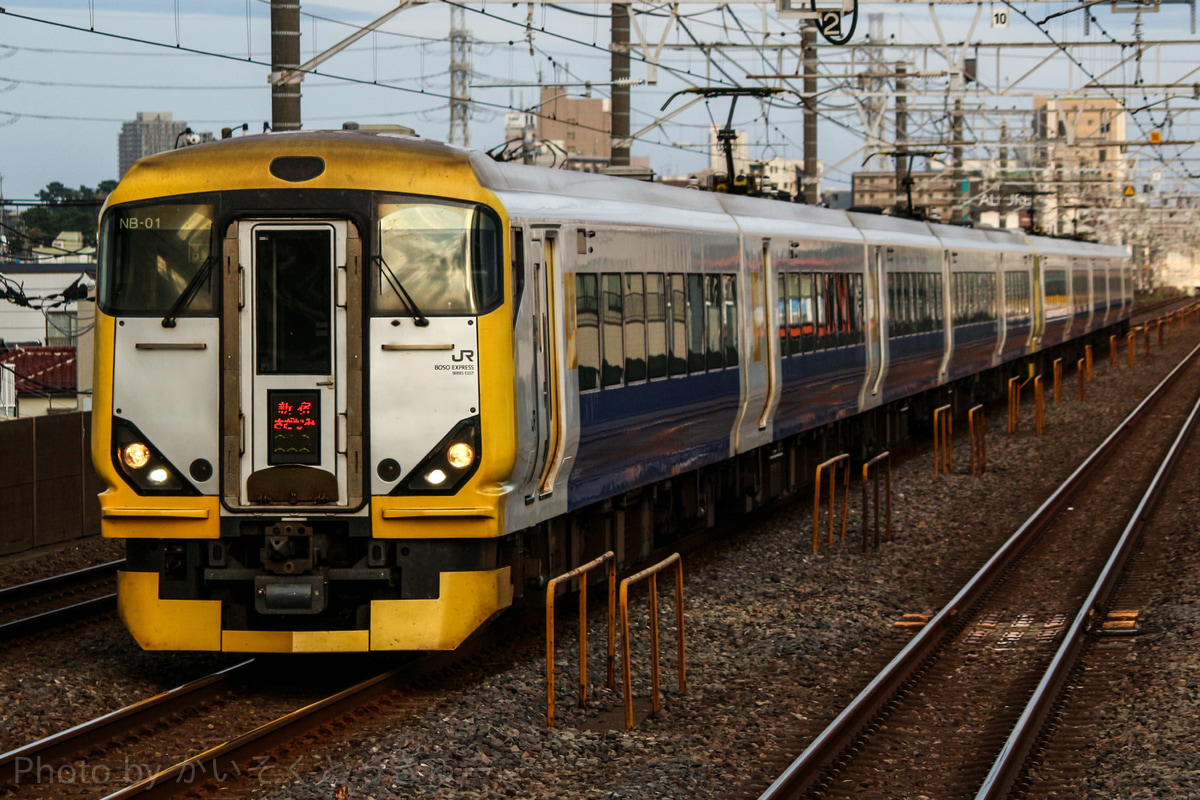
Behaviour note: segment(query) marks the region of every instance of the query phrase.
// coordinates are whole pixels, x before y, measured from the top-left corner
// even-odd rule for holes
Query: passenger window
[[[648,274],[646,277],[645,306],[648,360],[647,358],[647,374],[650,379],[661,378],[667,376],[667,336],[668,332],[667,321],[667,303],[665,291],[665,277],[661,274]]]
[[[801,284],[801,275],[797,273],[787,273],[787,301],[789,310],[788,323],[789,339],[788,350],[789,354],[797,354],[803,352],[803,342],[806,335],[804,318],[805,302]]]
[[[942,284],[942,276],[938,275],[929,276],[934,287],[934,315],[935,327],[942,327],[946,322],[946,300],[942,295],[943,291]]]
[[[1088,279],[1087,272],[1083,270],[1075,270],[1072,276],[1073,305],[1076,313],[1087,313],[1090,301]]]
[[[829,331],[829,315],[828,298],[826,292],[826,275],[818,273],[809,276],[813,283],[815,320],[814,321],[814,339],[812,349],[821,349],[829,346],[825,338]]]
[[[575,275],[576,291],[576,345],[578,360],[578,377],[580,391],[587,391],[599,388],[600,360],[598,282],[596,274],[579,273]]]
[[[721,275],[705,275],[705,303],[707,369],[712,370],[720,369],[724,366],[722,347],[722,318]]]
[[[725,275],[723,279],[723,291],[722,295],[724,312],[722,332],[725,366],[735,366],[739,363],[738,352],[738,321],[736,299],[736,275]]]
[[[899,335],[898,300],[898,275],[893,274],[886,277],[887,284],[888,304],[888,309],[887,318],[890,322],[889,336],[895,335]]]
[[[789,306],[787,290],[787,278],[786,273],[780,272],[778,276],[777,299],[777,316],[779,347],[781,355],[785,357],[790,355],[789,344],[789,336],[790,326],[788,314]]]
[[[814,276],[809,273],[799,273],[797,277],[798,281],[798,305],[800,317],[798,326],[801,335],[797,352],[811,352],[816,348],[817,328],[817,313],[814,296]]]
[[[685,276],[681,274],[670,274],[671,297],[670,295],[671,323],[669,375],[686,375],[688,371],[688,349],[687,300],[685,288]]]
[[[625,383],[639,382],[646,380],[646,350],[644,296],[644,277],[640,274],[627,274],[624,278],[624,317]]]
[[[915,303],[921,332],[930,332],[936,329],[935,312],[933,299],[935,275],[927,273],[916,274],[916,286]]]
[[[688,369],[689,373],[698,373],[706,370],[705,345],[705,296],[704,275],[687,275],[687,315]]]
[[[1045,304],[1048,317],[1053,311],[1055,316],[1064,315],[1068,307],[1066,270],[1046,270],[1044,279],[1045,289]]]
[[[623,325],[623,299],[621,274],[603,274],[602,278],[603,358],[602,386],[607,387],[621,384],[623,380],[624,353],[622,329]]]
[[[850,275],[851,298],[850,305],[852,337],[851,341],[856,344],[864,342],[864,301],[863,276],[860,274]]]

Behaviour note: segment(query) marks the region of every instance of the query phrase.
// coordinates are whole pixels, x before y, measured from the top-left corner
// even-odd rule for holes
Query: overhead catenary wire
[[[52,26],[151,46],[177,49],[221,59],[269,67],[270,63],[200,49],[173,45],[146,39],[104,31],[93,31],[65,23],[28,16],[0,8],[0,14]],[[442,99],[451,101],[451,95],[420,89],[414,89],[348,76],[314,70],[307,73],[358,85],[376,86],[390,90]],[[472,98],[465,101],[471,104],[506,111],[522,111],[512,105],[477,100]],[[12,117],[28,116],[33,118],[54,119],[56,115],[23,114],[18,112],[0,111]],[[581,129],[605,133],[609,131],[575,122],[570,124]],[[650,140],[648,144],[676,149],[692,149]],[[84,118],[90,121],[115,121],[108,119]],[[546,116],[535,112],[525,112],[542,118]]]

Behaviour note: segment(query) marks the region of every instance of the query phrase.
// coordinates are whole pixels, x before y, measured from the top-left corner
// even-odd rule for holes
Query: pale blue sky
[[[117,139],[122,121],[133,119],[138,111],[168,111],[200,132],[248,123],[254,133],[271,117],[266,66],[269,50],[269,5],[261,0],[42,0],[3,4],[9,13],[0,15],[0,170],[5,198],[27,199],[52,180],[74,187],[117,177]],[[448,50],[449,7],[434,4],[410,9],[321,67],[326,73],[394,87],[361,85],[313,75],[303,83],[304,128],[338,127],[346,120],[405,123],[428,138],[445,139],[448,133]],[[553,78],[557,64],[563,80],[608,81],[608,6],[595,2],[569,5],[576,15],[538,5],[533,10],[532,57],[525,27],[527,4],[471,5],[465,20],[476,40],[474,60],[478,83],[527,82]],[[722,100],[699,106],[635,146],[634,155],[649,156],[657,173],[679,173],[706,167],[705,143],[709,120],[724,121],[728,106]],[[352,28],[309,16],[362,25],[394,7],[392,0],[329,0],[302,4],[302,59],[335,43]],[[633,89],[634,130],[648,124],[671,91],[723,79],[719,70],[694,51],[663,55],[683,76],[660,71],[660,85]],[[800,112],[775,108],[765,120],[757,104],[741,101],[737,120],[762,147],[754,155],[802,157]],[[710,7],[683,6],[691,33],[704,40],[748,41],[738,24],[756,32],[765,17],[758,6],[740,5],[724,16]],[[884,32],[906,42],[938,40],[925,5],[865,6],[855,42],[866,33],[866,12],[884,13]],[[821,124],[821,159],[832,165],[862,145],[852,114],[842,114],[845,125]],[[471,146],[484,150],[502,143],[504,109],[480,107],[471,125]],[[1146,35],[1190,36],[1188,6],[1174,6],[1144,19]],[[1046,37],[1018,18],[1006,32],[987,28],[987,6],[975,39],[1035,41]],[[533,104],[537,89],[474,89],[472,98],[501,106]],[[949,39],[964,36],[974,8],[941,8],[942,28]],[[1122,40],[1132,35],[1133,15],[1113,15],[1105,3],[1093,11],[1106,30]],[[739,56],[741,68],[718,56],[716,63],[748,84],[743,75],[775,69],[752,53]],[[1180,74],[1198,65],[1194,62],[1143,65],[1147,82]],[[1056,38],[1082,39],[1080,13],[1047,26]],[[1064,71],[1042,73],[1030,85],[1051,93],[1067,83]],[[861,159],[851,159],[824,183],[826,188],[844,187]],[[1036,63],[1042,56],[1006,59],[1002,68],[1012,79]],[[1088,55],[1097,70],[1119,58],[1114,47],[1108,55]],[[89,29],[166,44],[166,48],[98,35]],[[1042,17],[1068,3],[1036,3]],[[184,52],[174,46],[228,55],[224,58]],[[824,99],[833,107],[846,105],[846,98],[833,94]],[[634,64],[633,77],[646,77],[645,66]],[[980,73],[993,74],[994,65],[984,62]],[[786,28],[773,19],[770,28],[780,33]],[[798,41],[793,23],[786,41]],[[18,14],[68,27],[21,19]],[[479,9],[510,21],[479,15]],[[544,27],[575,42],[536,29]],[[677,31],[669,41],[687,39]]]

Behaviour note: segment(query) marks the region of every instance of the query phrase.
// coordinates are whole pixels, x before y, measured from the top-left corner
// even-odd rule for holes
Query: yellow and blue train
[[[128,172],[102,211],[92,456],[107,488],[101,496],[103,534],[126,540],[127,563],[119,578],[119,612],[135,639],[146,649],[274,652],[448,649],[553,576],[610,549],[631,565],[686,528],[712,524],[719,510],[745,511],[796,490],[809,463],[834,446],[872,447],[895,439],[930,406],[984,395],[1031,362],[1128,324],[1133,292],[1125,248],[983,231],[510,164],[402,133],[348,130],[246,136],[144,158]]]

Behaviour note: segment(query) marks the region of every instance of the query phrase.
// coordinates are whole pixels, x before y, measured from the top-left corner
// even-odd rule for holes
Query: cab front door
[[[352,506],[361,502],[360,358],[360,303],[350,297],[360,297],[359,238],[349,238],[354,228],[344,221],[297,222],[238,222],[235,241],[226,240],[226,312],[236,296],[238,325],[228,325],[225,346],[226,502],[242,507],[315,506]],[[235,281],[229,261],[236,244],[238,269]]]

